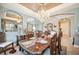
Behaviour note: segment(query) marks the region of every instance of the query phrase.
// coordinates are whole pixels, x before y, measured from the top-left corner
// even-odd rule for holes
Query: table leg
[[[19,51],[21,51],[22,50],[20,46],[19,47]]]
[[[22,49],[22,52],[24,52],[24,49]]]
[[[14,43],[12,43],[12,48],[14,51]]]
[[[2,49],[4,53],[5,56],[6,54],[6,48],[2,48]]]

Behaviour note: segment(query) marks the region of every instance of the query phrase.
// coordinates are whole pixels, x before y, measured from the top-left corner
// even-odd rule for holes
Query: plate
[[[46,44],[49,43],[45,40],[40,40],[39,42],[42,44]]]

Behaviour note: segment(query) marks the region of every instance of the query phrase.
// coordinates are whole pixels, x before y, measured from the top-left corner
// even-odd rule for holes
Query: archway
[[[66,18],[62,18],[64,19],[60,19],[59,22],[59,26],[62,30],[63,34],[63,36],[70,37],[71,37],[71,23],[70,19]]]

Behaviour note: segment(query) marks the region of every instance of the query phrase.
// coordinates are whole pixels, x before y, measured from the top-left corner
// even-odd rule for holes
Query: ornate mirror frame
[[[49,31],[53,30],[53,24],[52,23],[48,23],[47,26],[47,30]]]

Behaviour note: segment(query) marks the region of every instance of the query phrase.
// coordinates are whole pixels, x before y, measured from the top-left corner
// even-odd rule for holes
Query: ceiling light
[[[41,22],[44,23],[49,19],[49,15],[46,11],[46,4],[42,3],[40,3],[38,9],[38,16]]]

